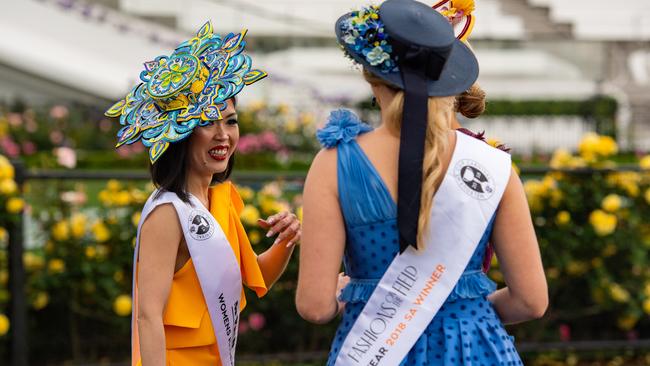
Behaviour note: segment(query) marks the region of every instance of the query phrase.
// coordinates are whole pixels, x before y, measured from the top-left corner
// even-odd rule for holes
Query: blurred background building
[[[353,104],[369,97],[370,90],[348,60],[343,57],[334,39],[333,24],[342,13],[368,2],[357,0],[277,0],[264,2],[249,0],[23,0],[5,4],[0,17],[0,99],[25,99],[31,104],[65,100],[105,105],[125,94],[135,82],[143,61],[165,54],[208,20],[212,20],[216,31],[225,33],[247,28],[249,49],[256,54],[255,64],[269,72],[270,79],[241,95],[243,103],[259,100],[302,107]],[[479,81],[491,100],[583,100],[600,96],[612,96],[618,103],[616,123],[618,141],[623,149],[650,149],[650,1],[630,0],[618,3],[602,0],[477,0],[477,22],[471,40],[480,62],[481,72]],[[524,152],[531,149],[549,151],[560,146],[575,147],[581,135],[593,127],[578,117],[554,117],[521,120],[514,118],[485,119],[471,124],[474,128],[485,129]]]

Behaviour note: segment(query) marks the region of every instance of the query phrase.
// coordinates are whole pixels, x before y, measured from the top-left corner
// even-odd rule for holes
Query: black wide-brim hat
[[[396,41],[407,46],[417,46],[429,49],[435,53],[439,50],[440,56],[447,59],[438,77],[427,79],[428,96],[450,96],[459,94],[467,90],[477,79],[479,70],[478,63],[472,51],[462,42],[456,39],[452,28],[447,19],[434,9],[422,3],[412,0],[387,0],[379,8],[379,17],[389,38],[389,43]],[[349,55],[371,73],[400,89],[405,89],[402,74],[399,69],[391,72],[384,72],[377,66],[373,66],[361,55],[354,51],[352,47],[343,40],[342,24],[352,17],[354,13],[347,13],[338,19],[335,26],[335,30],[338,41]],[[396,61],[395,55],[391,53],[391,58]]]

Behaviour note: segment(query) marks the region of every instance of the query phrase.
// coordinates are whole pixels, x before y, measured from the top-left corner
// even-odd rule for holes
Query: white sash
[[[511,166],[509,155],[465,134],[456,132],[457,142],[449,167],[434,199],[426,245],[418,251],[411,246],[395,258],[380,281],[346,338],[334,365],[392,366],[400,364],[446,300],[465,269],[498,206],[510,176]]]
[[[134,258],[134,270],[137,264],[139,248],[139,239],[141,227],[146,218],[159,204],[172,203],[176,209],[184,235],[199,281],[213,326],[213,330],[217,341],[222,365],[227,366],[235,366],[235,350],[237,339],[242,283],[241,272],[233,251],[222,229],[211,214],[198,199],[190,194],[190,201],[194,207],[180,200],[174,192],[164,192],[155,200],[156,191],[148,199],[143,209],[139,225]]]

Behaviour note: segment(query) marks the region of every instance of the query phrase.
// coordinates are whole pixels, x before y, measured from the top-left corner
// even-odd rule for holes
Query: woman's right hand
[[[351,278],[343,273],[345,272],[341,272],[340,274],[339,272],[336,290],[336,300],[338,303],[337,310],[338,308],[337,315],[344,311],[345,306],[345,302],[341,301],[340,297],[344,289],[348,284]]]

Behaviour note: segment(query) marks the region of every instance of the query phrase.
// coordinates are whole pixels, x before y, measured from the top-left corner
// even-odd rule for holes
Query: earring
[[[377,101],[376,97],[373,96],[371,102],[372,107],[377,107]]]

